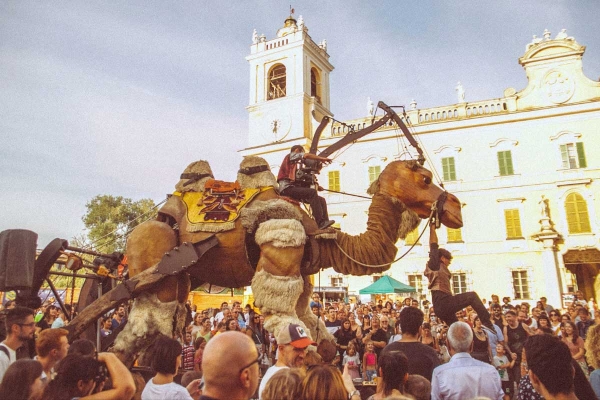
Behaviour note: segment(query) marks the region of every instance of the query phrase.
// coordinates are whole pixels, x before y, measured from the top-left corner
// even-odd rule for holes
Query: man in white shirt
[[[471,327],[463,322],[455,322],[450,327],[447,335],[449,352],[452,357],[448,363],[441,365],[433,370],[432,385],[431,400],[454,399],[472,399],[478,397],[486,397],[492,399],[502,400],[504,393],[501,387],[500,377],[496,369],[489,364],[473,359],[469,353],[472,349],[473,335]]]
[[[226,314],[228,315],[227,319],[230,314],[230,310],[227,302],[223,302],[221,305],[221,311],[220,311],[215,315],[214,320],[214,327],[215,327],[222,321],[226,318]]]
[[[297,368],[303,366],[304,360],[306,353],[307,347],[311,345],[317,346],[308,335],[304,328],[295,324],[290,324],[283,327],[276,338],[278,346],[279,356],[276,363],[268,369],[262,379],[259,389],[259,399],[269,380],[278,370],[285,368]]]
[[[7,311],[6,319],[5,321],[7,336],[6,340],[0,343],[0,383],[4,375],[10,364],[15,363],[17,356],[16,351],[29,340],[33,339],[35,331],[34,311],[28,308],[18,306]]]

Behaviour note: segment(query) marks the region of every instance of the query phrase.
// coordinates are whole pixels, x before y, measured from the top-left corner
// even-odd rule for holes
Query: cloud
[[[218,178],[233,180],[240,160],[237,150],[246,147],[249,70],[246,60],[254,27],[271,39],[288,15],[288,6],[275,1],[221,3],[142,1],[135,0],[123,3],[4,2],[0,7],[0,119],[0,200],[5,211],[0,220],[0,229],[26,227],[43,233],[45,243],[57,236],[69,237],[80,234],[85,202],[99,193],[160,200],[171,191],[179,175],[191,161],[207,159]],[[469,101],[500,97],[506,87],[524,88],[527,80],[518,61],[533,33],[540,36],[546,27],[555,33],[564,28],[587,48],[583,69],[592,80],[600,76],[600,37],[595,19],[600,10],[597,2],[482,2],[472,1],[446,2],[429,1],[415,2],[382,1],[375,5],[359,0],[323,2],[302,1],[295,6],[297,15],[302,14],[312,38],[317,42],[327,38],[330,60],[335,68],[331,75],[332,111],[339,120],[365,116],[367,97],[394,105],[407,105],[414,97],[421,108],[456,103],[455,82],[462,81]]]

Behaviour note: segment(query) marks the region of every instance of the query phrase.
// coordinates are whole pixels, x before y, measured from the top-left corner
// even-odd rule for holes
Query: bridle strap
[[[187,186],[207,177],[214,178],[212,174],[208,173],[200,174],[202,173],[183,173],[180,175],[180,179],[188,179],[187,183],[186,181],[183,186]]]
[[[436,228],[438,228],[442,225],[440,220],[442,215],[444,211],[444,206],[448,196],[448,192],[444,190],[440,195],[432,208],[434,210],[435,214],[435,218]]]
[[[258,166],[249,167],[241,168],[238,171],[238,172],[245,175],[251,175],[262,172],[267,171],[270,169],[268,165],[260,165]]]

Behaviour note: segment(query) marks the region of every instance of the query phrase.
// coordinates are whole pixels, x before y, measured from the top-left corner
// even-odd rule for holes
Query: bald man
[[[256,346],[248,336],[240,332],[230,331],[221,333],[210,340],[206,346],[203,355],[202,365],[204,385],[203,393],[199,400],[247,400],[253,396],[258,386],[259,374],[259,356]]]

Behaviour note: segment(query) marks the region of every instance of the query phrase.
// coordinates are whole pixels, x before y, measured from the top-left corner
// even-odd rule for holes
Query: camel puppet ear
[[[367,194],[372,195],[374,195],[379,192],[380,186],[379,182],[379,178],[375,180],[371,183],[371,184],[367,191]]]

